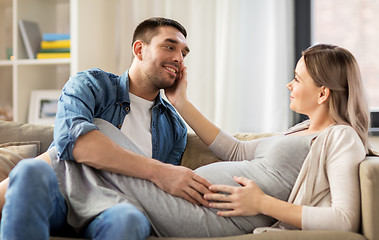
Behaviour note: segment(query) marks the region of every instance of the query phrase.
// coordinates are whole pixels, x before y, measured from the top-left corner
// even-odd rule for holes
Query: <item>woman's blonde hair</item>
[[[367,152],[369,152],[368,136],[368,132],[370,125],[370,114],[358,64],[353,55],[346,49],[337,46],[322,44],[312,46],[302,52],[307,70],[317,86],[324,86],[330,89],[329,110],[330,115],[337,124],[346,124],[351,126],[357,132],[363,143]]]

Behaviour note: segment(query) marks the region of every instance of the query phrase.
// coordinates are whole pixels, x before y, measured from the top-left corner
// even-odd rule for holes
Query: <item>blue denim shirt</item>
[[[54,140],[51,146],[56,146],[58,153],[58,157],[63,160],[74,160],[73,155],[73,149],[77,139],[81,135],[85,134],[92,130],[98,129],[93,123],[93,118],[101,118],[111,123],[120,129],[123,123],[125,117],[133,106],[131,106],[129,96],[129,81],[128,70],[121,77],[98,69],[91,69],[86,71],[80,72],[68,80],[63,89],[58,104],[54,130]],[[158,94],[156,98],[152,111],[152,122],[151,126],[152,140],[152,157],[165,163],[179,164],[186,145],[187,135],[187,130],[186,126],[173,107]]]

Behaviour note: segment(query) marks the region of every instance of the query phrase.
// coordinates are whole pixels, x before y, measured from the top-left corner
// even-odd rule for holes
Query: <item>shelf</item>
[[[0,91],[0,104],[12,105],[14,120],[18,122],[26,122],[29,109],[30,94],[35,90],[44,89],[61,89],[70,76],[71,62],[72,58],[40,59],[29,59],[18,26],[19,20],[25,20],[37,23],[41,34],[46,33],[70,33],[70,18],[71,0],[0,0],[5,7],[0,7],[0,47],[0,69],[0,83],[7,87]],[[13,48],[14,61],[7,60],[8,55],[5,50],[8,48]],[[1,23],[3,19],[7,20],[5,24]],[[3,11],[7,16],[2,18]],[[1,96],[9,92],[10,93],[2,98]]]
[[[0,60],[0,66],[12,66],[13,65],[13,61],[9,60]]]
[[[55,59],[29,59],[15,60],[17,63],[17,65],[51,65],[66,64],[70,64],[71,60],[70,58],[59,58]]]
[[[10,0],[0,0],[0,61],[7,60],[8,60],[7,51],[8,48],[12,48],[12,18],[13,16],[12,11],[13,13],[12,1]],[[8,63],[4,65],[8,66]],[[3,66],[3,61],[2,64]]]
[[[18,66],[35,65],[68,65],[71,63],[71,59],[69,58],[58,58],[56,59],[37,59],[39,60],[34,59],[12,60],[14,61],[8,60],[0,60],[0,67],[3,66],[12,66],[15,64],[20,65]]]
[[[30,94],[35,90],[46,89],[60,90],[71,76],[77,72],[94,67],[99,67],[111,72],[117,72],[117,58],[115,54],[117,50],[115,43],[117,38],[113,27],[118,25],[113,15],[117,5],[117,1],[92,0],[0,0],[0,106],[10,106],[13,110],[13,120],[17,122],[26,122],[29,109]],[[71,33],[71,58],[46,59],[29,59],[26,52],[20,33],[18,23],[21,19],[38,23],[41,33]],[[9,53],[8,49],[12,49],[13,60],[9,60]]]

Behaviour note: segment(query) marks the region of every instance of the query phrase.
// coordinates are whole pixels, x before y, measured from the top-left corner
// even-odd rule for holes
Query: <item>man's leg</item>
[[[85,237],[95,240],[112,239],[112,240],[139,239],[143,240],[147,238],[150,234],[150,224],[148,220],[145,215],[132,205],[127,203],[121,203],[104,211],[91,222],[87,228],[85,232]]]
[[[51,166],[44,161],[36,159],[23,160],[14,168],[10,174],[9,186],[5,196],[6,201],[2,212],[1,229],[1,234],[2,240],[14,239],[45,240],[49,240],[50,233],[59,232],[66,224],[67,207],[63,197],[59,190],[56,176]]]

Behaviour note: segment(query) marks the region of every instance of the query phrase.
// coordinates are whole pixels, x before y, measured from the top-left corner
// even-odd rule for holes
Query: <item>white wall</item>
[[[188,32],[188,42],[191,52],[185,61],[188,68],[188,96],[204,115],[221,128],[229,132],[257,132],[280,131],[287,129],[290,123],[289,92],[286,88],[286,84],[292,79],[294,67],[293,62],[294,43],[293,36],[294,27],[293,18],[293,0],[174,0],[118,0],[117,11],[117,50],[118,74],[122,73],[129,67],[131,59],[130,47],[132,34],[136,25],[148,17],[160,16],[172,18],[183,24]]]

